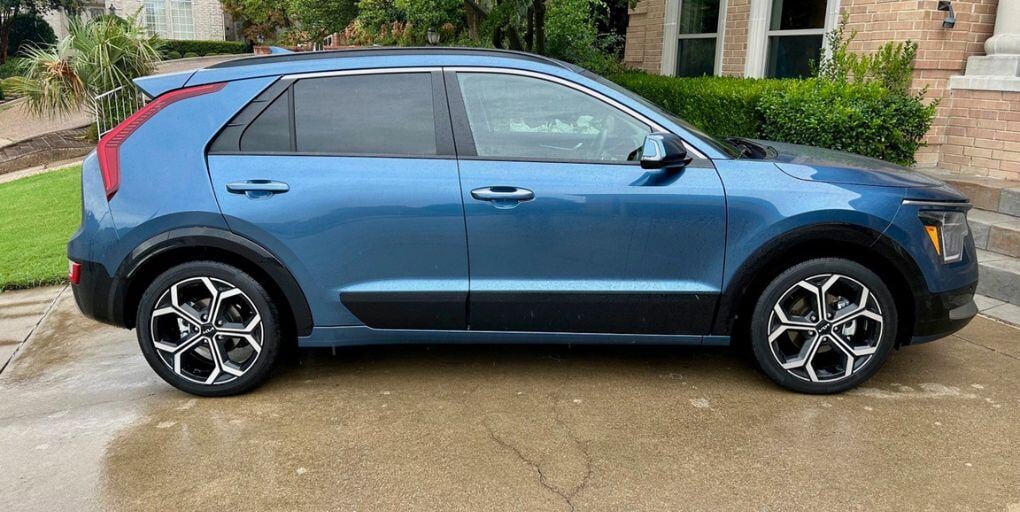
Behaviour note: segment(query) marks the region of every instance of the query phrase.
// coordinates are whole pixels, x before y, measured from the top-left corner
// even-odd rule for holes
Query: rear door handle
[[[268,180],[247,180],[247,181],[227,183],[226,187],[229,192],[239,194],[245,194],[248,198],[255,199],[260,199],[267,198],[275,194],[285,193],[290,190],[288,183]]]
[[[532,200],[535,196],[534,192],[528,189],[509,186],[494,186],[475,189],[471,191],[472,197],[478,200],[487,201],[494,201],[519,202]]]

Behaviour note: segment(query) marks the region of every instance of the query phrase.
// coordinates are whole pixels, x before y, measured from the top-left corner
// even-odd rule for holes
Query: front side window
[[[768,36],[766,75],[770,77],[783,78],[805,77],[810,75],[811,62],[817,63],[820,59],[824,33],[827,7],[827,0],[773,0]]]
[[[294,116],[297,152],[303,152],[354,155],[393,155],[426,156],[437,154],[436,128],[433,101],[432,76],[428,73],[386,73],[370,75],[358,75],[305,79],[299,81],[293,86]]]
[[[678,38],[676,72],[676,76],[698,76],[714,74],[718,43],[718,29],[720,21],[720,0],[682,0],[680,4],[680,17],[678,25]]]
[[[645,137],[651,131],[649,126],[608,104],[581,91],[543,79],[518,75],[479,73],[458,73],[458,80],[477,154],[481,157],[533,159],[563,161],[619,162],[636,159]]]

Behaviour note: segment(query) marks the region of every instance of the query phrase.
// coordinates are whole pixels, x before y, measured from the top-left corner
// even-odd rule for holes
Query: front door
[[[703,159],[670,176],[642,170],[636,158],[645,136],[653,130],[650,122],[607,102],[606,98],[575,84],[531,73],[506,70],[447,72],[447,82],[455,126],[466,127],[456,133],[466,217],[470,267],[469,321],[471,330],[696,335],[708,333],[721,285],[725,230],[725,205],[721,182],[710,162]]]
[[[210,150],[209,163],[214,191],[232,230],[262,244],[277,255],[296,277],[307,295],[317,326],[367,325],[376,328],[425,329],[462,329],[466,327],[467,253],[461,196],[441,72],[389,70],[370,72],[345,72],[294,79],[274,87],[230,124]]]

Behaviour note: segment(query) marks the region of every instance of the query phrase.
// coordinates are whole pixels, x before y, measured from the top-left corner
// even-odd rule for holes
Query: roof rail
[[[567,63],[548,57],[527,52],[511,50],[479,48],[443,47],[360,47],[348,49],[291,53],[255,56],[226,61],[209,66],[205,69],[219,69],[286,62],[366,56],[405,55],[467,55],[490,56],[496,55],[549,64],[573,70]]]

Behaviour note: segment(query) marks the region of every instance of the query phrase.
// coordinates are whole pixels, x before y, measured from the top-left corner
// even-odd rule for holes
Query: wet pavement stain
[[[268,385],[240,398],[196,399],[164,384],[145,366],[132,333],[89,322],[79,316],[67,295],[0,378],[0,507],[6,510],[148,510],[172,507],[187,510],[225,506],[245,510],[723,510],[1006,510],[1020,501],[1020,361],[1011,356],[1020,344],[1020,331],[983,319],[975,320],[959,337],[896,352],[879,375],[854,392],[833,396],[796,395],[774,387],[735,350],[652,347],[477,346],[399,346],[303,351],[287,359]]]

